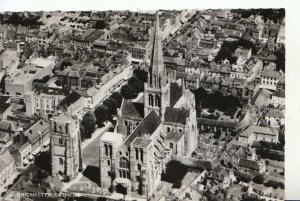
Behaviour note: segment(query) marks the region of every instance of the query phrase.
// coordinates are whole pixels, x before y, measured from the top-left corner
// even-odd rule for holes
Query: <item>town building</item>
[[[20,70],[17,70],[13,75],[9,75],[9,76],[5,78],[5,93],[6,95],[15,96],[24,96],[26,92],[32,91],[33,87],[32,84],[35,79],[40,79],[44,78],[44,77],[52,74],[52,70],[54,66],[54,61],[49,59],[40,58],[36,58],[31,60]]]
[[[53,113],[57,111],[57,107],[58,105],[64,98],[69,92],[69,91],[64,89],[47,87],[41,86],[42,87],[37,86],[34,91],[26,93],[25,98],[26,111],[26,115],[30,116],[35,115],[39,116],[43,118],[49,118]]]
[[[269,142],[278,143],[278,140],[279,132],[277,129],[273,128],[266,127],[260,126],[250,125],[244,129],[239,135],[238,138],[238,142],[242,144],[251,144],[255,141],[264,141]]]
[[[285,117],[284,112],[278,109],[272,109],[268,111],[265,115],[265,119],[267,122],[268,126],[280,128],[279,127],[285,124]]]
[[[16,166],[14,158],[13,158],[9,152],[9,151],[2,147],[0,147],[0,193],[2,193],[7,190],[7,186],[13,183],[13,180],[16,178],[17,174]]]
[[[264,88],[275,91],[277,89],[277,85],[281,76],[279,72],[271,70],[267,70],[266,68],[261,74],[261,79],[260,88]]]

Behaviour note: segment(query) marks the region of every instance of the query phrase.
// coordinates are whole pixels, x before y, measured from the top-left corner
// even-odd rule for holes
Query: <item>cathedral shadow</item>
[[[99,167],[89,166],[87,166],[83,172],[83,175],[89,179],[91,181],[99,185],[100,185],[100,171]]]

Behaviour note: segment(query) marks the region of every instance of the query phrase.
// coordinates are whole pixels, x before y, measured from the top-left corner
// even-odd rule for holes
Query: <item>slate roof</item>
[[[276,71],[268,70],[264,70],[261,75],[264,76],[268,77],[277,78],[277,80],[280,76],[280,73]]]
[[[185,125],[186,124],[186,120],[189,116],[190,111],[186,109],[177,108],[173,108],[167,107],[164,116],[164,121],[167,122],[177,123]]]
[[[11,130],[14,131],[16,130],[15,125],[13,122],[7,120],[3,120],[1,121],[0,122],[0,130],[4,130],[7,131]]]
[[[58,74],[61,76],[77,77],[79,78],[80,77],[84,74],[84,69],[78,67],[70,66],[68,67],[60,73]]]
[[[276,91],[271,95],[273,96],[285,98],[285,91],[283,90],[278,91],[280,90]]]
[[[59,104],[58,107],[68,107],[80,99],[81,95],[76,92],[73,92],[71,93],[64,98]]]
[[[68,90],[59,88],[48,87],[42,86],[37,85],[35,91],[35,92],[40,93],[50,94],[59,95],[66,95],[70,92]]]
[[[181,139],[184,134],[183,133],[172,132],[168,133],[168,134],[165,139],[166,140],[177,142]]]
[[[149,139],[144,138],[140,137],[139,137],[135,138],[135,139],[132,143],[133,146],[147,147],[151,142],[151,140]]]
[[[241,167],[243,167],[254,170],[259,171],[259,167],[257,162],[255,161],[249,160],[242,158],[239,160],[239,164],[237,164]]]
[[[265,127],[259,126],[251,125],[249,126],[245,129],[244,129],[240,135],[241,136],[245,137],[249,137],[252,133],[257,133],[269,135],[276,135],[274,136],[278,135],[279,131],[278,130],[274,128]]]
[[[0,150],[0,173],[2,173],[6,168],[7,167],[11,165],[13,162],[14,164],[14,160],[13,158],[9,152],[10,151],[4,150],[3,151],[1,147]]]
[[[144,104],[142,103],[136,102],[132,102],[129,100],[127,100],[123,99],[123,102],[121,110],[122,116],[128,116],[130,117],[142,119],[144,116]]]
[[[11,104],[9,103],[1,103],[0,106],[0,113],[2,113],[6,111],[7,109],[7,107],[8,109]]]
[[[33,142],[37,139],[40,138],[39,134],[42,133],[40,134],[45,134],[45,133],[48,129],[50,132],[50,124],[44,120],[42,119],[40,120],[33,125],[26,131],[25,130],[25,135],[28,136],[29,141]]]
[[[182,95],[182,90],[177,83],[171,83],[170,86],[170,107],[173,107],[177,102]]]
[[[268,111],[266,115],[266,116],[279,118],[283,118],[286,116],[284,114],[281,110],[275,109]]]
[[[160,124],[161,123],[161,119],[160,118],[155,111],[152,111],[138,126],[126,139],[124,143],[125,147],[129,147],[132,142],[138,137],[142,137],[145,134],[152,134]]]

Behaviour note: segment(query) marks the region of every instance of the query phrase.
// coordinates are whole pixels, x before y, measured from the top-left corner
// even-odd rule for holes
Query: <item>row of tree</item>
[[[135,75],[128,80],[128,84],[124,85],[121,89],[121,95],[126,99],[132,99],[136,98],[139,93],[144,91],[144,83],[147,82],[147,72],[143,71],[145,70],[136,69],[133,73]]]
[[[275,151],[272,150],[268,148],[260,148],[256,150],[256,154],[260,156],[261,158],[266,159],[281,161],[284,161],[284,155]]]
[[[284,189],[285,187],[283,183],[271,180],[269,180],[265,182],[265,179],[263,175],[262,174],[258,174],[253,177],[253,179],[251,179],[251,176],[246,174],[243,174],[237,171],[236,170],[235,175],[237,179],[237,183],[239,183],[241,181],[247,183],[248,183],[252,180],[254,183],[259,184],[263,184],[267,187],[271,187],[275,189],[279,188]]]
[[[17,26],[17,25],[28,26],[36,26],[43,25],[43,24],[40,20],[39,22],[40,16],[30,16],[28,17],[20,16],[20,13],[13,12],[5,22],[6,23],[11,24]]]

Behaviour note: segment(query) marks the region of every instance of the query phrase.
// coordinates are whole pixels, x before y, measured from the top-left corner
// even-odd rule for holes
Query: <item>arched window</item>
[[[59,144],[62,145],[63,145],[63,140],[61,139],[59,139]]]
[[[63,165],[63,159],[61,158],[59,158],[59,164],[62,165]]]
[[[143,151],[144,150],[140,149],[140,157],[142,158],[140,158],[143,163]]]
[[[139,158],[139,153],[138,149],[135,149],[135,155],[137,157],[135,157],[137,161]]]
[[[169,127],[167,127],[167,132],[170,132],[171,130],[171,128]]]
[[[159,95],[156,95],[155,98],[155,106],[160,107],[160,99]]]
[[[123,157],[121,158],[120,159],[119,164],[119,168],[129,169],[129,163],[127,159]]]
[[[112,156],[112,145],[109,145],[109,155]]]
[[[149,105],[152,106],[153,106],[153,95],[151,94],[149,94]]]
[[[105,146],[105,155],[108,156],[108,145],[107,144],[103,145]]]
[[[137,170],[140,171],[141,171],[141,165],[139,164],[137,164]]]
[[[173,143],[170,143],[169,146],[170,149],[173,149]]]

